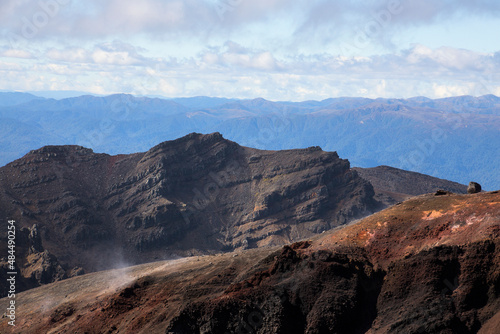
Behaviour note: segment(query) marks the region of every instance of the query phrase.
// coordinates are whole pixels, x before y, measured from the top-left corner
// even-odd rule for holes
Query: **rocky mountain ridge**
[[[113,156],[95,153],[91,150],[77,146],[49,146],[36,150],[0,169],[0,216],[15,220],[18,229],[33,229],[34,224],[41,240],[40,253],[48,252],[43,263],[53,263],[54,267],[41,266],[40,278],[50,276],[55,280],[62,279],[60,267],[64,268],[66,274],[88,272],[175,257],[276,245],[281,245],[317,234],[366,215],[379,209],[381,204],[373,199],[374,192],[371,184],[351,169],[347,160],[340,159],[335,152],[324,152],[318,147],[297,150],[265,151],[244,147],[225,139],[218,133],[207,135],[193,133],[179,139],[162,143],[143,153]],[[19,242],[19,264],[27,285],[34,284],[28,243]],[[45,278],[37,283],[47,283]]]

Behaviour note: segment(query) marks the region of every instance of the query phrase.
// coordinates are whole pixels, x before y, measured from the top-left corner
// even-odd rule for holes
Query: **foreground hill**
[[[349,157],[353,166],[366,167],[388,165],[462,183],[474,180],[482,184],[485,190],[500,189],[500,176],[496,169],[500,162],[500,155],[493,153],[500,151],[500,98],[492,95],[478,97],[464,96],[433,100],[423,97],[404,99],[335,98],[321,101],[289,102],[273,102],[262,99],[244,100],[232,100],[216,98],[154,99],[120,94],[102,97],[84,96],[59,100],[37,98],[31,95],[0,93],[0,149],[0,165],[5,164],[40,146],[72,143],[110,154],[131,153],[145,151],[164,140],[177,138],[191,132],[211,133],[217,131],[229,139],[246,146],[269,150],[300,148],[319,145],[325,150],[338,152],[340,156]]]
[[[77,146],[49,146],[36,150],[0,169],[0,218],[15,220],[17,225],[17,259],[23,278],[19,280],[19,290],[87,272],[177,257],[284,244],[320,233],[380,209],[380,204],[373,199],[374,193],[370,183],[351,170],[347,160],[340,159],[335,152],[324,152],[318,146],[299,150],[265,151],[244,147],[225,139],[218,133],[203,135],[194,133],[177,140],[162,143],[143,153],[113,156],[93,153],[90,149]],[[2,239],[6,241],[6,228],[4,224]]]
[[[470,195],[428,195],[418,196],[368,217],[356,223],[289,246],[254,249],[221,255],[196,257],[174,261],[158,262],[125,269],[95,273],[44,286],[19,294],[17,308],[18,324],[14,329],[7,326],[7,317],[0,321],[0,331],[10,333],[243,333],[495,333],[500,325],[500,192],[490,192]],[[2,307],[8,300],[1,299]]]

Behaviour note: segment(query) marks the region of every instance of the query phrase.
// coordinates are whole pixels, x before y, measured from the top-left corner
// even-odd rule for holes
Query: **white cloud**
[[[88,51],[82,48],[67,48],[63,50],[52,48],[46,52],[46,56],[50,59],[54,61],[70,62],[79,63],[90,62],[90,56]]]
[[[97,64],[120,65],[134,65],[139,63],[139,60],[135,59],[135,58],[130,56],[128,52],[110,52],[102,50],[95,50],[92,54],[92,60]]]
[[[113,43],[107,43],[96,45],[91,51],[80,47],[67,48],[61,49],[51,48],[43,55],[52,61],[76,63],[91,63],[107,65],[119,65],[123,66],[130,65],[139,65],[143,64],[146,58],[139,54],[139,50],[132,45],[118,41],[114,41]]]
[[[442,47],[434,50],[422,45],[416,45],[410,52],[407,57],[408,61],[413,64],[425,61],[426,60],[431,60],[444,67],[462,70],[466,68],[480,70],[485,68],[492,55],[482,53],[478,53],[468,50],[449,48],[451,47]]]
[[[30,52],[25,50],[15,49],[9,49],[0,53],[0,56],[3,57],[15,58],[30,59],[34,58],[33,54]]]
[[[34,38],[49,39],[54,37],[91,38],[112,38],[128,36],[136,34],[144,34],[157,38],[186,38],[209,34],[213,37],[227,36],[233,31],[244,32],[250,25],[261,25],[270,36],[277,32],[276,22],[283,18],[294,23],[291,27],[289,43],[300,41],[307,44],[314,40],[321,42],[339,41],[343,33],[366,29],[375,23],[383,30],[399,30],[403,27],[420,25],[443,20],[462,14],[481,16],[499,17],[500,5],[499,1],[483,0],[470,1],[466,0],[380,0],[364,1],[298,0],[293,2],[285,0],[155,0],[134,1],[130,0],[42,0],[37,2],[25,0],[5,0],[0,3],[1,29],[20,35],[27,24],[33,24],[38,31]]]
[[[218,59],[222,58],[218,63],[223,63],[228,65],[235,66],[240,68],[244,68],[262,70],[271,71],[275,70],[278,66],[276,60],[270,52],[264,52],[251,55],[245,54],[225,53]]]
[[[265,50],[246,48],[234,42],[227,42],[218,47],[211,47],[193,58],[150,58],[143,55],[146,51],[129,44],[116,41],[112,43],[99,44],[89,48],[69,48],[61,49],[51,48],[34,64],[0,63],[0,74],[5,78],[0,89],[33,90],[34,82],[38,81],[37,86],[46,90],[56,86],[66,90],[90,91],[99,94],[122,92],[143,95],[185,96],[208,95],[247,98],[262,97],[273,100],[323,99],[336,96],[407,97],[422,95],[434,97],[468,94],[474,95],[497,94],[500,83],[500,57],[496,54],[488,54],[459,49],[447,48],[432,49],[421,45],[416,45],[398,55],[390,54],[367,57],[355,57],[349,58],[324,54],[280,58]],[[21,81],[15,71],[25,70],[26,82]]]
[[[469,95],[469,94],[473,89],[472,84],[464,85],[445,85],[433,84],[432,87],[434,91],[433,97],[440,98],[446,97],[453,96]]]
[[[498,93],[500,70],[500,53],[489,53],[455,47],[431,47],[419,41],[406,40],[400,43],[395,36],[409,32],[416,27],[432,24],[441,25],[466,15],[479,19],[500,17],[500,2],[489,0],[376,0],[366,1],[296,0],[147,0],[141,1],[121,0],[60,0],[22,1],[6,0],[0,2],[0,54],[6,61],[0,63],[0,89],[32,90],[59,87],[70,90],[88,90],[101,93],[124,92],[172,96],[211,95],[234,97],[262,97],[279,100],[316,99],[342,95],[384,96],[389,97],[424,95],[432,97],[460,94]],[[483,34],[493,34],[497,31],[475,31],[479,40]]]
[[[251,50],[231,41],[225,42],[223,47],[212,47],[208,50],[200,54],[197,63],[201,68],[206,69],[214,66],[223,67],[228,67],[237,68],[243,70],[252,70],[273,71],[278,70],[283,66],[274,56],[271,52],[260,50]]]
[[[16,63],[9,62],[5,62],[0,60],[0,73],[4,72],[5,73],[15,73],[15,75],[20,75],[17,73],[14,72],[19,72],[23,70],[25,68],[21,65]]]
[[[163,29],[166,32],[174,28],[185,28],[187,7],[189,2],[175,1],[143,0],[145,1],[121,1],[117,0],[99,1],[91,0],[95,9],[93,13],[85,15],[76,15],[76,19],[70,26],[73,31],[78,30],[75,34],[80,35],[100,36],[107,35],[126,35],[143,32],[157,34]]]

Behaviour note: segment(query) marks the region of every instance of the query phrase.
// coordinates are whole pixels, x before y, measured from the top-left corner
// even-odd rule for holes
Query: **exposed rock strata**
[[[218,133],[203,135],[194,133],[176,140],[162,143],[143,153],[113,156],[95,153],[91,150],[77,146],[49,146],[36,150],[0,169],[0,217],[15,219],[18,228],[36,226],[36,237],[52,255],[37,259],[17,258],[21,265],[50,262],[56,257],[68,276],[74,275],[73,268],[81,268],[87,272],[107,268],[180,256],[286,244],[330,229],[366,215],[377,209],[372,186],[351,169],[347,160],[340,159],[335,152],[325,152],[316,146],[308,149],[277,151],[264,151],[243,147],[225,139]],[[26,254],[39,252],[40,243],[24,244],[19,242],[19,247],[28,247]]]

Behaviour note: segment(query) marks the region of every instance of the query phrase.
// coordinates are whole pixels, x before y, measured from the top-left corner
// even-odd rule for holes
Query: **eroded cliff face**
[[[15,219],[18,228],[30,228],[36,223],[44,251],[54,255],[69,276],[71,270],[90,272],[96,270],[180,256],[284,244],[311,236],[373,212],[377,207],[372,186],[350,169],[349,162],[339,158],[335,152],[324,152],[318,147],[297,150],[277,151],[264,151],[243,147],[225,139],[218,133],[203,135],[194,133],[179,139],[163,143],[144,153],[113,156],[98,154],[80,146],[48,146],[31,152],[24,157],[0,168],[0,215],[4,219]],[[32,260],[20,257],[18,265],[23,266]]]
[[[9,254],[14,256],[15,260],[20,259],[17,261],[17,270],[13,270],[10,266],[13,262],[9,261],[8,255],[0,259],[0,280],[5,283],[9,277],[8,272],[18,272],[16,283],[16,291],[22,291],[40,285],[58,281],[78,274],[78,272],[72,271],[67,273],[53,254],[43,248],[41,237],[39,233],[38,227],[35,223],[31,228],[22,228],[16,231],[13,239],[15,242],[15,248],[10,248],[15,251]],[[10,286],[6,285],[2,282],[0,293],[1,296],[7,296]]]
[[[351,333],[496,333],[500,325],[500,192],[491,192],[469,195],[428,195],[416,197],[363,219],[356,223],[322,234],[311,239],[280,247],[260,248],[208,256],[197,256],[179,260],[146,264],[126,269],[95,273],[48,285],[25,292],[19,298],[19,325],[12,333],[78,332],[99,333],[105,332],[136,333]],[[40,313],[35,312],[48,298],[52,301]],[[6,318],[0,322],[0,330],[8,329]]]

